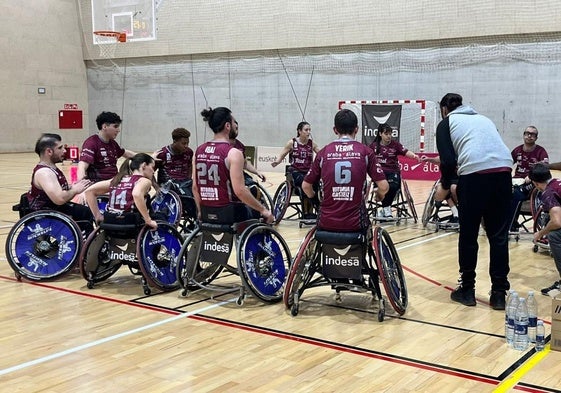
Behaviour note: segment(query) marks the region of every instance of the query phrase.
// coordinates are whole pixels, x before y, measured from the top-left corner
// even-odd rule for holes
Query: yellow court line
[[[525,375],[539,363],[550,351],[550,344],[546,344],[543,350],[534,354],[531,358],[512,373],[509,377],[499,384],[495,390],[492,391],[495,393],[503,393],[507,392],[515,386],[522,378]]]

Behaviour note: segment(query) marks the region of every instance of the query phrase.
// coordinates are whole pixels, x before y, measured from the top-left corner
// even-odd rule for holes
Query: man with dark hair
[[[192,170],[192,165],[193,151],[189,146],[190,132],[184,128],[177,128],[172,131],[172,143],[151,154],[156,161],[156,165],[158,172],[157,181],[160,185],[171,179],[179,185],[189,182],[189,189],[191,188]]]
[[[129,158],[133,157],[135,152],[121,148],[115,140],[120,132],[121,118],[116,113],[110,112],[102,112],[97,116],[96,121],[98,129],[98,134],[92,135],[85,140],[83,144],[78,165],[77,178],[80,179],[87,178],[95,182],[102,180],[107,180],[112,178],[118,173],[117,164],[117,160],[122,156]]]
[[[546,225],[534,234],[534,242],[540,241],[543,237],[547,236],[549,246],[557,269],[559,273],[559,277],[561,277],[561,179],[553,179],[549,167],[541,163],[537,163],[530,169],[529,178],[533,183],[542,193],[541,199],[543,211],[549,212],[549,220]],[[548,295],[552,290],[561,291],[561,279],[554,282],[551,286],[541,289],[541,294]]]
[[[230,110],[224,107],[204,109],[201,114],[212,130],[214,134],[213,140],[202,144],[196,149],[193,164],[193,193],[201,214],[202,221],[221,223],[231,223],[243,221],[253,217],[253,213],[249,210],[244,208],[244,204],[249,208],[259,213],[268,223],[272,223],[274,218],[271,212],[256,199],[245,185],[243,173],[245,159],[241,151],[232,146],[230,142],[230,137],[237,129],[237,123]]]
[[[459,285],[451,294],[451,299],[467,306],[475,306],[475,282],[477,262],[479,228],[482,221],[490,245],[489,270],[491,281],[490,305],[493,309],[504,310],[506,291],[511,287],[508,280],[509,266],[508,231],[509,227],[509,209],[512,193],[511,169],[513,164],[509,150],[502,140],[494,123],[486,117],[477,113],[472,107],[462,104],[462,97],[455,93],[448,93],[442,98],[440,105],[442,120],[438,125],[436,133],[437,148],[440,156],[441,182],[444,190],[449,190],[457,170],[458,180],[457,190],[460,228],[458,248],[460,280]]]
[[[320,150],[302,184],[302,189],[310,199],[316,197],[313,185],[321,181],[323,198],[320,204],[320,212],[318,222],[318,228],[330,231],[345,232],[352,232],[365,231],[370,225],[366,208],[364,193],[366,189],[367,173],[377,186],[377,199],[381,200],[389,189],[389,185],[372,149],[354,139],[358,131],[358,120],[354,112],[344,108],[335,115],[333,132],[337,135],[337,139]]]
[[[55,164],[62,162],[64,155],[66,151],[59,134],[44,133],[36,142],[35,151],[38,155],[40,160],[33,170],[31,182],[31,187],[27,194],[27,199],[29,204],[29,208],[33,211],[47,209],[60,211],[72,217],[79,225],[84,222],[90,223],[81,228],[89,231],[92,229],[93,217],[88,207],[70,202],[76,195],[84,191],[91,183],[89,180],[82,179],[70,187],[64,174]]]

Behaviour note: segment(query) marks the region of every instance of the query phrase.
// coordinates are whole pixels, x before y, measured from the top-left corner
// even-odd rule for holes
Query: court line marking
[[[522,378],[544,359],[543,358],[550,352],[550,344],[547,344],[543,351],[537,352],[527,361],[524,363],[507,378],[502,381],[496,388],[492,393],[505,393],[516,387]]]
[[[123,337],[160,326],[184,318],[190,317],[197,314],[235,301],[235,298],[215,304],[193,311],[179,314],[179,315],[146,325],[111,336],[101,339],[60,352],[59,352],[26,362],[4,369],[0,370],[0,376],[5,375],[12,372],[19,371],[26,368],[55,359],[86,349],[112,341]]]

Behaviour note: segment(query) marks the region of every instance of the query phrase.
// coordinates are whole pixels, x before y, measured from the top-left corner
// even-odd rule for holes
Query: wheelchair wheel
[[[532,216],[534,221],[535,221],[538,216],[538,210],[540,209],[541,205],[541,192],[536,188],[534,188],[531,193],[530,198],[530,207]]]
[[[315,267],[318,251],[317,242],[315,238],[316,227],[314,226],[307,234],[300,244],[298,251],[290,268],[283,297],[286,308],[290,309],[293,316],[298,315],[299,300],[306,286],[311,280],[315,272]]]
[[[426,227],[435,213],[436,207],[435,195],[436,193],[438,181],[433,185],[433,186],[430,193],[424,208],[422,218],[422,223],[423,227]]]
[[[16,274],[18,280],[22,276],[30,280],[37,281],[56,278],[68,272],[75,264],[82,248],[82,236],[81,231],[77,224],[68,216],[59,212],[43,210],[30,213],[17,221],[8,234],[5,246],[6,257],[9,264]]]
[[[386,292],[391,305],[399,315],[403,315],[406,310],[408,302],[408,297],[405,279],[400,260],[392,240],[388,232],[384,229],[380,227],[375,227],[373,234],[373,246],[376,258],[376,264],[379,271],[379,275]]]
[[[171,224],[159,222],[157,230],[151,230],[148,226],[144,226],[138,237],[137,246],[137,254],[140,269],[148,284],[162,291],[170,291],[179,288],[177,276],[177,257],[181,249],[182,243],[182,238],[178,231]]]
[[[237,251],[238,271],[244,286],[249,289],[251,293],[264,302],[271,303],[282,300],[285,280],[291,261],[290,251],[284,239],[270,226],[263,224],[254,224],[246,229],[240,237]]]
[[[269,194],[262,185],[256,182],[251,186],[256,188],[254,189],[256,190],[252,190],[252,192],[258,201],[269,210],[272,211],[273,207],[273,202],[270,195]]]
[[[105,280],[117,272],[122,264],[122,260],[112,260],[111,242],[103,229],[98,228],[89,235],[84,244],[79,260],[79,265],[82,276],[88,281],[87,287],[92,289],[94,284]]]
[[[176,276],[185,296],[188,291],[198,289],[211,283],[222,271],[224,266],[220,264],[204,261],[200,261],[201,246],[203,238],[201,229],[197,227],[187,238],[184,242],[177,257],[177,269]]]
[[[412,217],[414,219],[414,223],[417,223],[418,219],[418,217],[413,198],[412,198],[407,182],[403,179],[402,183],[404,195]]]
[[[289,205],[292,194],[292,187],[288,181],[284,181],[278,188],[275,193],[273,200],[273,208],[272,212],[275,219],[273,224],[277,224],[281,221],[284,216]]]
[[[181,199],[178,194],[171,190],[166,192],[158,192],[152,199],[150,203],[152,212],[155,214],[157,220],[161,220],[173,225],[177,225],[183,214],[183,209]]]
[[[109,195],[101,195],[97,197],[97,203],[101,214],[103,214],[105,212],[107,205],[109,201]]]

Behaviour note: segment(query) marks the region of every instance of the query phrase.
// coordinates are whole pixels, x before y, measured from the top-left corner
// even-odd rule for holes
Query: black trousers
[[[462,286],[466,288],[474,288],[479,247],[478,242],[479,229],[481,224],[483,225],[487,236],[490,248],[489,259],[489,273],[492,285],[492,290],[507,290],[511,287],[508,281],[509,261],[508,235],[510,223],[510,218],[509,214],[512,195],[512,187],[511,176],[509,172],[499,172],[498,173],[460,175],[457,189],[458,199],[460,231],[458,247],[459,263],[459,269],[461,276]]]

